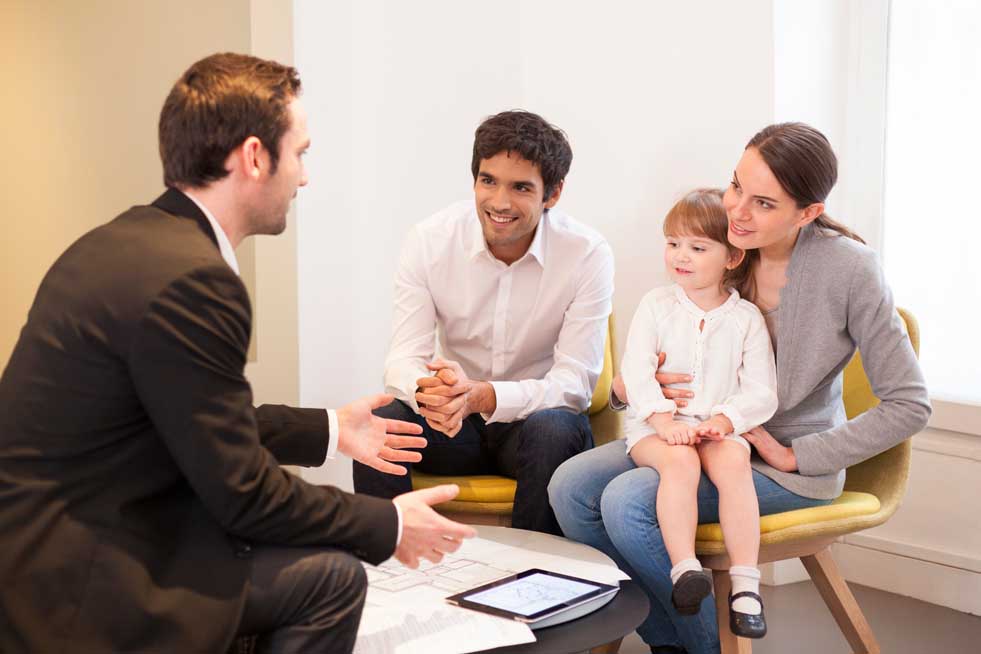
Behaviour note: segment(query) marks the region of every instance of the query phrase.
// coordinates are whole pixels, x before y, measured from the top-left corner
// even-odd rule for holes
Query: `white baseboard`
[[[839,539],[839,542],[885,553],[959,569],[969,572],[981,574],[981,557],[970,553],[958,552],[912,543],[901,542],[897,540],[883,537],[878,535],[873,531],[849,534]]]
[[[981,573],[975,571],[879,550],[852,543],[835,543],[832,547],[833,556],[847,581],[910,597],[975,615],[981,615]]]
[[[873,536],[854,534],[846,537],[848,542],[837,542],[832,547],[832,554],[844,577],[848,581],[976,615],[981,615],[981,560],[907,544],[902,544]],[[798,558],[761,565],[762,584],[776,586],[808,580],[809,576]]]
[[[760,566],[761,576],[761,583],[768,586],[777,586],[809,580],[809,575],[800,560],[796,559],[787,559],[763,564]]]

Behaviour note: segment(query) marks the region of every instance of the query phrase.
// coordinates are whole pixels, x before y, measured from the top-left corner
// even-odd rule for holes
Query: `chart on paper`
[[[418,570],[409,569],[394,560],[390,560],[376,567],[366,566],[369,584],[373,589],[395,593],[399,593],[413,589],[420,590],[419,586],[428,586],[439,591],[443,597],[513,574],[511,571],[502,569],[474,560],[446,555],[439,564],[432,564],[426,561],[422,561]]]

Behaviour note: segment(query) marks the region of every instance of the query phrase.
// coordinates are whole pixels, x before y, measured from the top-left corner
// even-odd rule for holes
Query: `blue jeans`
[[[672,645],[685,648],[689,654],[717,654],[720,650],[714,603],[711,595],[705,599],[698,615],[680,616],[671,604],[670,560],[661,534],[655,507],[660,475],[652,468],[638,467],[627,454],[625,440],[618,440],[578,455],[564,463],[554,473],[548,488],[549,498],[558,522],[566,536],[601,550],[645,590],[650,601],[650,614],[636,631],[648,645]],[[816,500],[791,493],[755,470],[753,476],[762,515],[827,504],[828,500]],[[718,491],[703,473],[697,491],[698,523],[718,523]]]

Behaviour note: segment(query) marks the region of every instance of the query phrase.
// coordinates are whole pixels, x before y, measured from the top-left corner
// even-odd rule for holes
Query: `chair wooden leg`
[[[731,589],[731,579],[727,570],[712,570],[717,620],[721,649],[721,654],[752,654],[752,640],[736,637],[729,628],[729,617],[728,596]]]
[[[618,654],[623,639],[620,638],[616,640],[601,646],[595,647],[590,650],[590,654]]]
[[[802,562],[855,654],[880,654],[880,648],[868,623],[833,559],[829,546],[813,555],[801,557]]]

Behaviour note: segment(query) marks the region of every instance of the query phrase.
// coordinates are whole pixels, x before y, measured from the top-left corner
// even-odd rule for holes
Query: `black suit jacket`
[[[283,464],[320,465],[329,442],[326,412],[275,406],[253,408],[251,389],[243,374],[251,328],[251,308],[245,287],[220,256],[210,224],[188,197],[171,189],[149,206],[137,206],[79,239],[54,264],[43,281],[0,384],[0,652],[223,652],[232,640],[243,605],[249,564],[247,543],[333,546],[377,564],[393,553],[398,521],[392,502],[307,484],[279,468]]]

